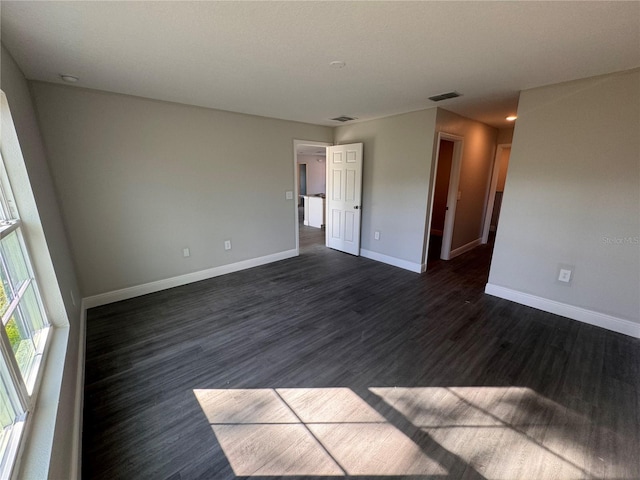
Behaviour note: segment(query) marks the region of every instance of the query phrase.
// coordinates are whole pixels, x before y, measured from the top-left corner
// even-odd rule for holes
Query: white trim
[[[360,249],[360,256],[377,261],[407,270],[417,273],[421,273],[424,271],[422,265],[420,264],[401,259],[365,249]]]
[[[83,300],[81,306],[78,347],[78,357],[76,375],[75,407],[74,409],[73,430],[70,472],[70,480],[77,480],[81,479],[82,445],[83,417],[84,393],[85,366],[86,346],[86,308]]]
[[[299,195],[298,166],[298,147],[303,146],[327,147],[332,145],[331,143],[315,141],[295,140],[294,138],[293,143],[293,154],[294,188],[294,199],[295,239],[295,249],[296,253],[295,256],[299,256],[299,218],[298,207]],[[308,221],[305,221],[304,225],[308,225]]]
[[[497,184],[501,163],[500,158],[501,160],[502,152],[507,148],[511,148],[511,143],[506,144],[501,144],[497,145],[496,153],[494,158],[493,169],[490,182],[489,194],[486,206],[485,214],[485,218],[482,237],[482,243],[484,244],[488,243],[489,232],[491,231],[491,225],[490,225],[494,207]]]
[[[479,238],[475,240],[455,249],[450,252],[450,256],[449,258],[451,259],[473,249],[482,243],[482,240],[483,239]]]
[[[286,259],[294,257],[298,255],[297,249],[293,249],[264,256],[194,272],[148,283],[91,296],[83,298],[83,305],[87,309],[155,292],[227,274]]]
[[[594,311],[525,293],[504,287],[488,283],[485,288],[485,293],[491,295],[551,313],[633,337],[640,338],[640,324],[635,322]]]

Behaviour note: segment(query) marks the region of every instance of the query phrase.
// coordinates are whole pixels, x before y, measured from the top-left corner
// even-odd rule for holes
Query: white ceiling
[[[519,90],[633,68],[640,66],[640,2],[195,2],[18,2],[2,0],[1,39],[29,79],[60,83],[59,73],[68,73],[81,77],[78,86],[233,111],[325,125],[339,124],[328,119],[345,114],[363,120],[432,107],[429,96],[455,90],[464,95],[436,105],[498,127],[509,125],[503,118],[516,110]],[[334,69],[328,64],[336,59],[346,62],[346,68]]]

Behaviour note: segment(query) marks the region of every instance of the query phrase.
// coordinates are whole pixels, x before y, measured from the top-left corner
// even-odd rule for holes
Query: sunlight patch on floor
[[[529,388],[515,387],[429,387],[393,388],[369,389],[445,449],[473,468],[481,475],[488,479],[539,478],[580,479],[597,477],[604,470],[615,478],[630,478],[626,466],[615,464],[616,448],[602,449],[597,452],[590,452],[586,445],[591,435],[598,435],[612,443],[614,435],[609,429],[592,425],[588,419],[538,394]]]
[[[239,476],[277,476],[310,475],[338,476],[351,475],[444,475],[448,472],[431,459],[405,434],[387,422],[385,418],[350,389],[346,388],[307,389],[193,390],[235,474]]]
[[[212,425],[213,430],[225,453],[236,475],[243,476],[321,475],[326,476],[343,476],[344,472],[319,444],[302,424],[237,424],[235,425]]]
[[[550,400],[526,387],[373,387],[357,393],[348,388],[216,389],[197,389],[194,393],[236,476],[251,476],[417,476],[446,477],[454,472],[494,480],[522,478],[556,478],[565,480],[606,477],[624,479],[629,478],[629,465],[621,464],[619,453],[635,443],[603,426],[593,425],[588,418]]]

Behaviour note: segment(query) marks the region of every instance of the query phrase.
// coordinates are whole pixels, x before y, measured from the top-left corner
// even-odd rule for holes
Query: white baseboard
[[[482,238],[479,238],[475,240],[455,249],[450,252],[449,259],[451,259],[464,253],[471,250],[482,243]]]
[[[290,250],[220,266],[144,284],[117,290],[83,298],[84,307],[87,309],[151,293],[227,274],[286,259],[294,257],[298,255],[297,249]]]
[[[78,359],[76,377],[76,385],[74,415],[74,423],[72,443],[72,459],[70,467],[70,478],[73,480],[79,480],[81,477],[81,462],[83,419],[84,389],[85,367],[86,335],[86,309],[83,301],[81,306],[79,332]]]
[[[423,269],[421,264],[415,263],[400,259],[376,252],[371,251],[364,249],[360,249],[360,255],[367,258],[404,269],[417,273],[422,273]]]
[[[485,293],[544,311],[593,325],[640,339],[640,324],[628,320],[570,305],[529,294],[492,284],[488,283],[485,288]]]

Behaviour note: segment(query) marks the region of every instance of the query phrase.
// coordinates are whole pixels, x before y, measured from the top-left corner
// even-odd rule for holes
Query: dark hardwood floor
[[[380,479],[640,479],[640,341],[483,294],[491,254],[490,247],[480,247],[448,262],[437,262],[424,276],[327,249],[322,243],[324,230],[302,227],[300,257],[88,310],[83,447],[83,479],[326,479],[339,477]]]

